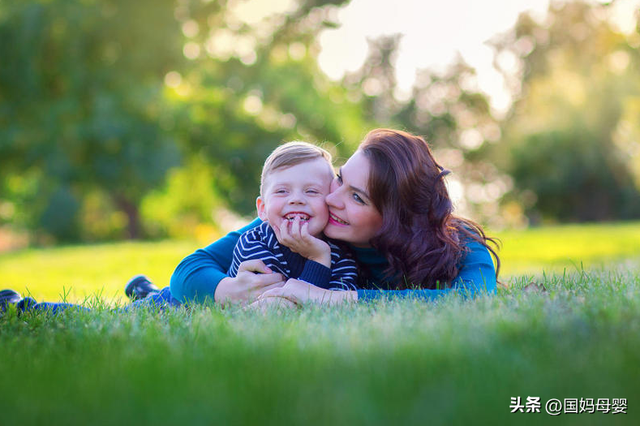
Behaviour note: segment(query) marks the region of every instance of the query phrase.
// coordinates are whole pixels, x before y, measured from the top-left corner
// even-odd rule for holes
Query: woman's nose
[[[327,205],[332,206],[330,207],[340,208],[339,203],[339,188],[334,188],[332,184],[332,191],[325,197],[325,201]]]

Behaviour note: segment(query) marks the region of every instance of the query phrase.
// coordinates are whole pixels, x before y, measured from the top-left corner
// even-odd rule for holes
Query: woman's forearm
[[[218,285],[221,280],[227,276],[224,271],[224,266],[214,260],[204,250],[200,249],[181,261],[172,275],[170,283],[171,292],[173,296],[182,302],[192,301],[202,303],[208,299],[212,301]]]
[[[220,281],[227,277],[227,271],[231,265],[233,250],[241,234],[261,223],[259,218],[239,230],[231,232],[203,249],[199,249],[182,260],[171,277],[171,292],[173,296],[182,302],[192,301],[201,303],[207,300],[214,300]]]
[[[466,296],[472,297],[479,294],[496,294],[496,281],[495,268],[491,257],[486,247],[474,241],[468,244],[469,249],[461,265],[458,276],[452,283],[451,288],[437,289],[380,290],[358,290],[358,296],[361,301],[370,301],[382,298],[414,298],[428,301],[437,299],[453,292]]]

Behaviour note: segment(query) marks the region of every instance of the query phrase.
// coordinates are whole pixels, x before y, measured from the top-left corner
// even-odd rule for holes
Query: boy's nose
[[[289,204],[301,204],[305,203],[305,197],[301,194],[295,193],[291,195],[289,199]]]

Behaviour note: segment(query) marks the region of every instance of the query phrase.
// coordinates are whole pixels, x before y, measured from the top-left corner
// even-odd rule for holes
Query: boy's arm
[[[335,290],[357,290],[357,282],[358,272],[356,262],[351,258],[346,256],[338,246],[332,243],[329,243],[331,249],[332,265],[331,274],[330,289]]]
[[[297,279],[301,280],[318,287],[326,289],[329,288],[329,284],[331,279],[331,269],[322,264],[315,261],[303,258],[305,263],[302,272]]]
[[[330,246],[331,268],[329,269],[311,260],[307,260],[303,272],[298,279],[302,280],[319,287],[331,290],[357,290],[357,267],[354,260],[345,256],[338,246],[330,242],[325,242]],[[310,278],[311,271],[315,271],[316,275]]]
[[[328,268],[331,268],[332,259],[330,246],[323,240],[309,234],[308,229],[308,223],[302,224],[297,216],[292,223],[284,220],[279,224],[273,224],[273,229],[280,244],[284,245],[294,252],[299,254],[305,258],[323,265]]]
[[[291,255],[283,258],[283,254],[272,245],[276,239],[275,233],[269,225],[264,224],[243,234],[236,245],[233,254],[233,258],[229,272],[230,277],[237,276],[239,265],[243,262],[250,260],[260,260],[273,272],[278,272],[282,274],[286,280],[289,278],[285,272],[286,270],[285,264],[292,268],[303,267],[298,279],[302,280],[318,287],[327,288],[331,277],[331,269],[315,261],[310,260],[295,252],[291,252]]]
[[[199,249],[182,260],[175,270],[171,278],[170,285],[172,296],[183,302],[192,301],[203,302],[207,299],[214,300],[214,295],[219,282],[227,276],[226,272],[230,268],[234,248],[241,234],[248,230],[253,228],[261,223],[261,219],[256,219],[246,226],[236,231],[231,232],[203,249]]]
[[[228,272],[229,277],[233,277],[237,276],[239,267],[241,263],[250,260],[260,260],[273,272],[283,273],[285,269],[281,262],[273,251],[268,245],[258,228],[242,234],[237,243],[234,249],[232,262]]]

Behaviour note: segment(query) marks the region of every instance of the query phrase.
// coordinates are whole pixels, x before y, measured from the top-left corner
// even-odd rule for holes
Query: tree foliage
[[[395,62],[401,37],[394,35],[370,41],[369,56],[361,69],[345,77],[343,84],[354,97],[362,96],[361,103],[365,117],[377,125],[405,129],[424,136],[434,151],[436,158],[454,174],[447,178],[452,188],[454,184],[458,212],[489,222],[497,215],[496,202],[508,188],[508,182],[503,174],[486,160],[488,148],[500,139],[499,123],[492,113],[487,96],[479,90],[474,70],[460,57],[441,73],[427,69],[419,71],[410,96],[404,99],[398,96],[398,86],[395,76]]]
[[[505,168],[513,176],[516,189],[514,195],[526,206],[529,217],[535,221],[544,220],[575,221],[625,219],[640,217],[640,186],[634,172],[638,156],[630,155],[638,146],[631,134],[638,134],[637,106],[640,99],[640,38],[638,33],[624,34],[616,30],[608,19],[608,6],[575,2],[566,4],[551,5],[546,23],[538,23],[526,15],[522,16],[513,31],[496,41],[497,63],[518,63],[517,73],[512,69],[504,69],[516,97],[513,107],[504,125],[505,139],[500,151],[509,153],[504,160]]]
[[[315,34],[327,24],[323,7],[343,1],[301,1],[291,10],[275,14],[254,25],[244,24],[233,15],[238,2],[190,0],[130,1],[38,0],[0,5],[0,108],[0,197],[11,202],[15,212],[9,220],[32,229],[40,229],[60,239],[75,239],[82,235],[80,214],[87,199],[97,195],[106,200],[96,205],[106,205],[127,215],[128,236],[141,236],[139,205],[151,190],[161,188],[171,167],[187,167],[203,159],[216,174],[203,198],[211,210],[214,199],[227,199],[230,207],[245,214],[252,212],[261,165],[268,153],[285,138],[340,142],[345,134],[345,120],[358,121],[356,109],[346,104],[336,107],[341,92],[320,76],[311,47]]]
[[[163,130],[158,122],[164,108],[160,83],[166,72],[180,65],[183,60],[179,26],[173,17],[171,0],[130,2],[122,0],[94,1],[52,0],[3,4],[0,22],[0,55],[3,59],[0,75],[0,154],[2,158],[2,176],[25,173],[37,181],[37,194],[19,214],[28,216],[31,226],[39,226],[61,239],[78,238],[78,214],[82,198],[90,191],[98,189],[108,195],[118,207],[128,215],[130,236],[139,236],[137,205],[147,191],[160,183],[169,167],[177,164],[178,151],[172,136]]]
[[[504,202],[521,204],[531,220],[577,221],[640,217],[640,53],[640,33],[620,34],[607,19],[608,6],[583,3],[552,4],[547,21],[539,22],[524,14],[512,31],[494,40],[497,67],[502,70],[514,96],[513,107],[502,124],[492,113],[488,97],[479,91],[474,70],[460,58],[443,72],[421,71],[409,96],[399,96],[394,67],[401,36],[386,36],[370,42],[370,53],[363,67],[336,84],[319,70],[317,36],[323,28],[335,26],[333,11],[346,0],[299,0],[287,8],[250,22],[241,17],[240,9],[249,3],[232,0],[23,0],[0,5],[0,221],[65,240],[174,235],[184,236],[201,222],[210,221],[213,208],[224,207],[246,215],[253,213],[262,162],[281,141],[300,139],[323,144],[339,157],[347,157],[368,130],[381,125],[402,128],[426,136],[440,162],[455,173],[448,178],[463,212],[483,220],[498,218],[497,201],[509,190]]]

